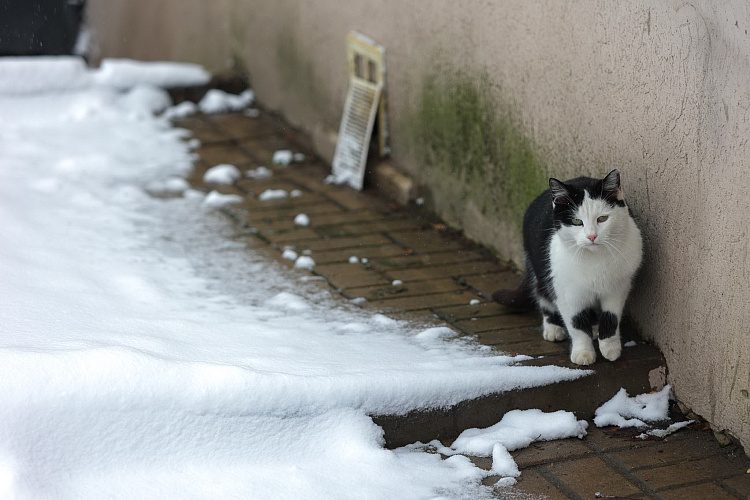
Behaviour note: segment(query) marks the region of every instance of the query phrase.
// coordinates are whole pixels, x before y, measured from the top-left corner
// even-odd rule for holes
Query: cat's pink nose
[[[587,238],[593,243],[597,237],[597,235],[595,234],[593,235],[587,235]]]

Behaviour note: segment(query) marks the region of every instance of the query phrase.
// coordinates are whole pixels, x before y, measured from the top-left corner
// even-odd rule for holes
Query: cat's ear
[[[567,188],[565,184],[557,179],[553,178],[549,178],[549,183],[550,191],[554,205],[567,204],[570,198],[570,195]]]
[[[619,169],[614,169],[602,180],[602,191],[606,198],[610,198],[614,200],[622,200],[623,196],[620,179]]]

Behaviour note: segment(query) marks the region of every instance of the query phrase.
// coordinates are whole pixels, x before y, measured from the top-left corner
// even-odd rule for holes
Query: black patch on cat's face
[[[562,224],[571,226],[578,208],[582,204],[586,193],[593,199],[602,199],[612,206],[626,207],[625,202],[618,198],[620,191],[620,180],[619,171],[615,169],[602,179],[596,179],[585,177],[580,177],[563,182],[553,178],[549,178],[550,193],[553,203],[553,216],[558,227]]]
[[[613,313],[608,311],[604,311],[601,315],[599,322],[599,339],[606,339],[614,336],[617,331],[618,321],[618,317]]]
[[[597,321],[597,311],[593,308],[589,308],[581,311],[573,317],[572,322],[572,326],[577,329],[581,330],[590,335],[592,335],[593,330],[592,329],[593,325],[595,325]]]

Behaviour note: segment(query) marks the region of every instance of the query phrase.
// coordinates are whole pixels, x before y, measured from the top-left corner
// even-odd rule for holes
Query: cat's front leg
[[[593,344],[592,335],[592,328],[596,321],[596,316],[594,310],[590,308],[586,308],[572,313],[569,311],[561,311],[567,327],[571,340],[571,362],[580,365],[589,365],[595,362],[596,358],[596,352]]]
[[[615,361],[620,357],[622,349],[620,333],[620,320],[629,289],[618,294],[602,299],[602,312],[599,321],[599,346],[603,356],[610,361]]]

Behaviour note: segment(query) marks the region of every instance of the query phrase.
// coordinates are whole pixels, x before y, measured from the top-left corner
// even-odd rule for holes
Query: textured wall
[[[153,16],[176,3],[163,0],[142,2],[144,9],[123,12],[123,1],[107,2],[106,13],[119,10],[116,17],[99,12],[94,19],[108,19],[108,29],[99,29],[104,55],[127,55],[149,59],[166,57],[202,62],[211,61],[195,47],[214,44],[214,53],[231,53],[250,70],[251,82],[261,100],[313,134],[322,152],[330,155],[330,132],[337,129],[346,89],[344,42],[347,31],[359,30],[387,47],[393,160],[419,180],[437,212],[475,238],[498,249],[505,255],[520,261],[519,217],[531,191],[541,188],[548,174],[563,178],[583,174],[603,175],[615,166],[621,169],[627,199],[638,218],[646,240],[645,264],[628,308],[648,337],[656,342],[666,355],[676,395],[719,428],[728,429],[750,450],[750,268],[748,240],[750,132],[750,5],[744,0],[682,2],[513,0],[499,2],[316,0],[235,0],[181,3],[181,16],[165,20],[165,29],[153,29]],[[231,49],[218,30],[196,30],[203,18],[221,19],[227,9]],[[129,47],[118,38],[127,34],[129,40],[152,40]],[[95,11],[105,8],[94,1]]]

